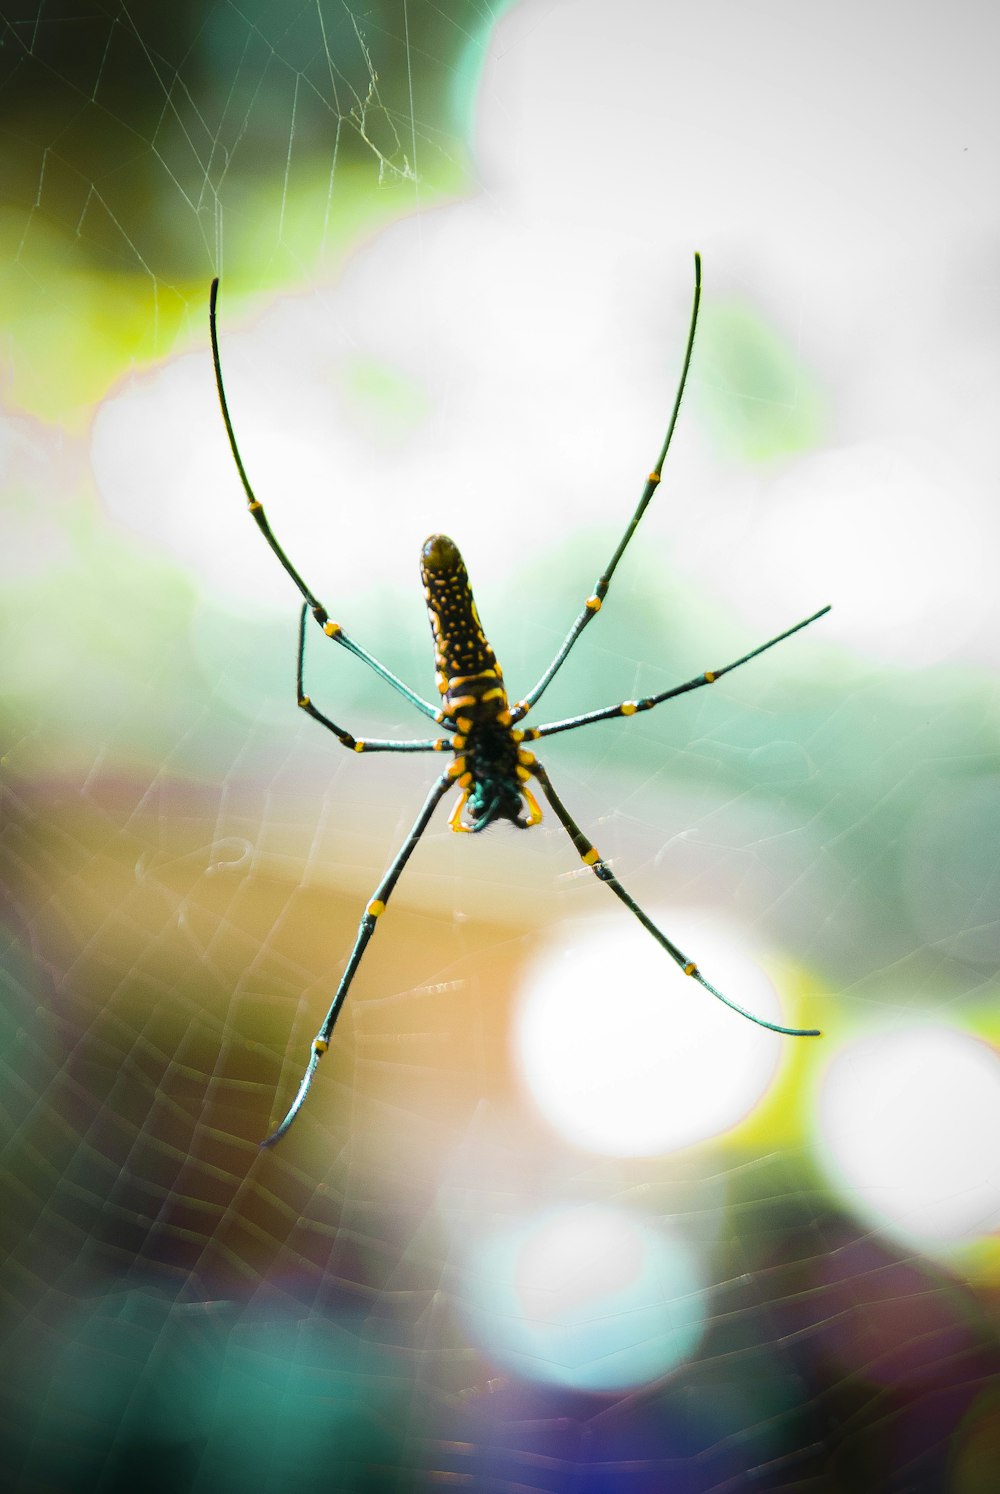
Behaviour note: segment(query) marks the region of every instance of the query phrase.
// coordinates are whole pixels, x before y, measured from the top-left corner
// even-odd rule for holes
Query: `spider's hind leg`
[[[555,791],[545,770],[536,760],[531,771],[585,865],[589,866],[600,880],[606,884],[683,971],[723,1003],[757,1025],[778,1033],[791,1036],[820,1036],[819,1030],[793,1028],[770,1022],[753,1014],[720,992],[701,973],[696,963],[688,958],[650,918],[627,892],[578,825]]]
[[[321,1028],[312,1042],[309,1062],[296,1094],[282,1122],[260,1145],[265,1148],[273,1147],[287,1132],[305,1101],[320,1059],[329,1048],[332,1032],[364,953],[403,869],[424,832],[436,806],[452,783],[451,777],[446,773],[441,775],[432,788],[413,826],[378,886],[361,919],[354,946]]]

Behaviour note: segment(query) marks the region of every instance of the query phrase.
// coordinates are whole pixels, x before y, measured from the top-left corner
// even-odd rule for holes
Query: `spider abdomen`
[[[497,721],[509,727],[509,709],[500,666],[483,630],[474,599],[467,570],[457,546],[448,536],[435,534],[424,542],[421,559],[421,572],[434,642],[438,692],[442,695],[443,716],[455,721],[460,714],[474,721]]]

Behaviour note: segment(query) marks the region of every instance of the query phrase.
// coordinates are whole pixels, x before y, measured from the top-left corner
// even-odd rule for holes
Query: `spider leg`
[[[425,715],[437,721],[437,709],[419,696],[370,653],[348,636],[340,624],[332,620],[324,607],[317,599],[286,555],[273,533],[263,507],[253,492],[239,451],[225,393],[218,342],[216,311],[219,281],[217,276],[212,282],[210,294],[210,334],[216,385],[230,448],[247,498],[249,511],[271,549],[296,586],[324,633],[365,663],[378,675]]]
[[[361,919],[357,936],[345,969],[321,1028],[313,1040],[309,1062],[295,1097],[282,1122],[260,1145],[265,1148],[275,1145],[287,1132],[304,1102],[320,1059],[327,1050],[336,1021],[367,946],[403,869],[421,837],[439,801],[455,780],[447,772],[436,781],[408,835],[374,893]]]
[[[561,668],[580,635],[602,606],[616,568],[622,558],[659,483],[676,424],[688,374],[693,348],[701,295],[701,255],[695,253],[695,286],[688,334],[681,374],[666,434],[655,464],[647,479],[641,498],[607,567],[599,579],[592,594],[587,600],[552,662],[532,689],[511,710],[512,720],[516,722],[523,718],[538,700]]]
[[[584,863],[591,867],[597,877],[608,886],[683,971],[724,1004],[756,1024],[777,1033],[792,1036],[820,1036],[819,1030],[792,1028],[769,1022],[755,1015],[727,997],[707,981],[698,968],[657,926],[626,891],[577,824],[555,791],[544,768],[536,760],[530,770],[538,781],[544,794]]]
[[[738,659],[718,669],[707,671],[682,684],[651,696],[622,702],[617,705],[597,710],[534,728],[524,729],[525,740],[532,740],[611,718],[631,715],[648,710],[663,702],[715,682],[729,672],[741,666],[817,620],[831,610],[828,604],[809,617],[764,643]]]
[[[296,698],[298,706],[333,734],[344,747],[355,752],[424,752],[449,750],[451,744],[448,739],[416,740],[359,739],[338,725],[316,707],[305,690],[303,682],[306,628],[309,604],[303,603],[300,613],[296,686]]]

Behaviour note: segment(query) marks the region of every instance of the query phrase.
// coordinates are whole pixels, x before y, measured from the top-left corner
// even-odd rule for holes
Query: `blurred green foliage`
[[[808,451],[820,444],[824,437],[824,401],[808,362],[747,302],[709,299],[699,331],[700,410],[716,445],[732,462],[761,466]]]

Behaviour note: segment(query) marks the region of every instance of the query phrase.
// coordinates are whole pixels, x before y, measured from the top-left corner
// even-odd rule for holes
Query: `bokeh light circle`
[[[476,1341],[491,1356],[524,1378],[598,1392],[620,1390],[662,1377],[687,1359],[700,1341],[705,1325],[705,1285],[694,1247],[673,1232],[656,1228],[624,1211],[603,1206],[581,1205],[556,1209],[506,1227],[482,1240],[470,1255],[464,1300],[466,1320]]]
[[[933,1024],[869,1035],[846,1048],[835,1059],[824,1077],[817,1114],[819,1155],[837,1187],[850,1203],[895,1237],[924,1247],[962,1242],[990,1232],[1000,1226],[1000,1056],[985,1043],[959,1029]]]
[[[560,942],[545,949],[526,972],[514,1030],[515,1057],[525,1087],[548,1122],[572,1143],[606,1155],[654,1155],[696,1143],[734,1126],[761,1099],[776,1072],[784,1040],[732,1012],[684,974],[642,929],[611,918],[564,930]],[[782,1021],[776,992],[743,940],[720,920],[683,911],[654,912],[657,923],[693,958],[702,959],[707,979],[764,1019]]]

